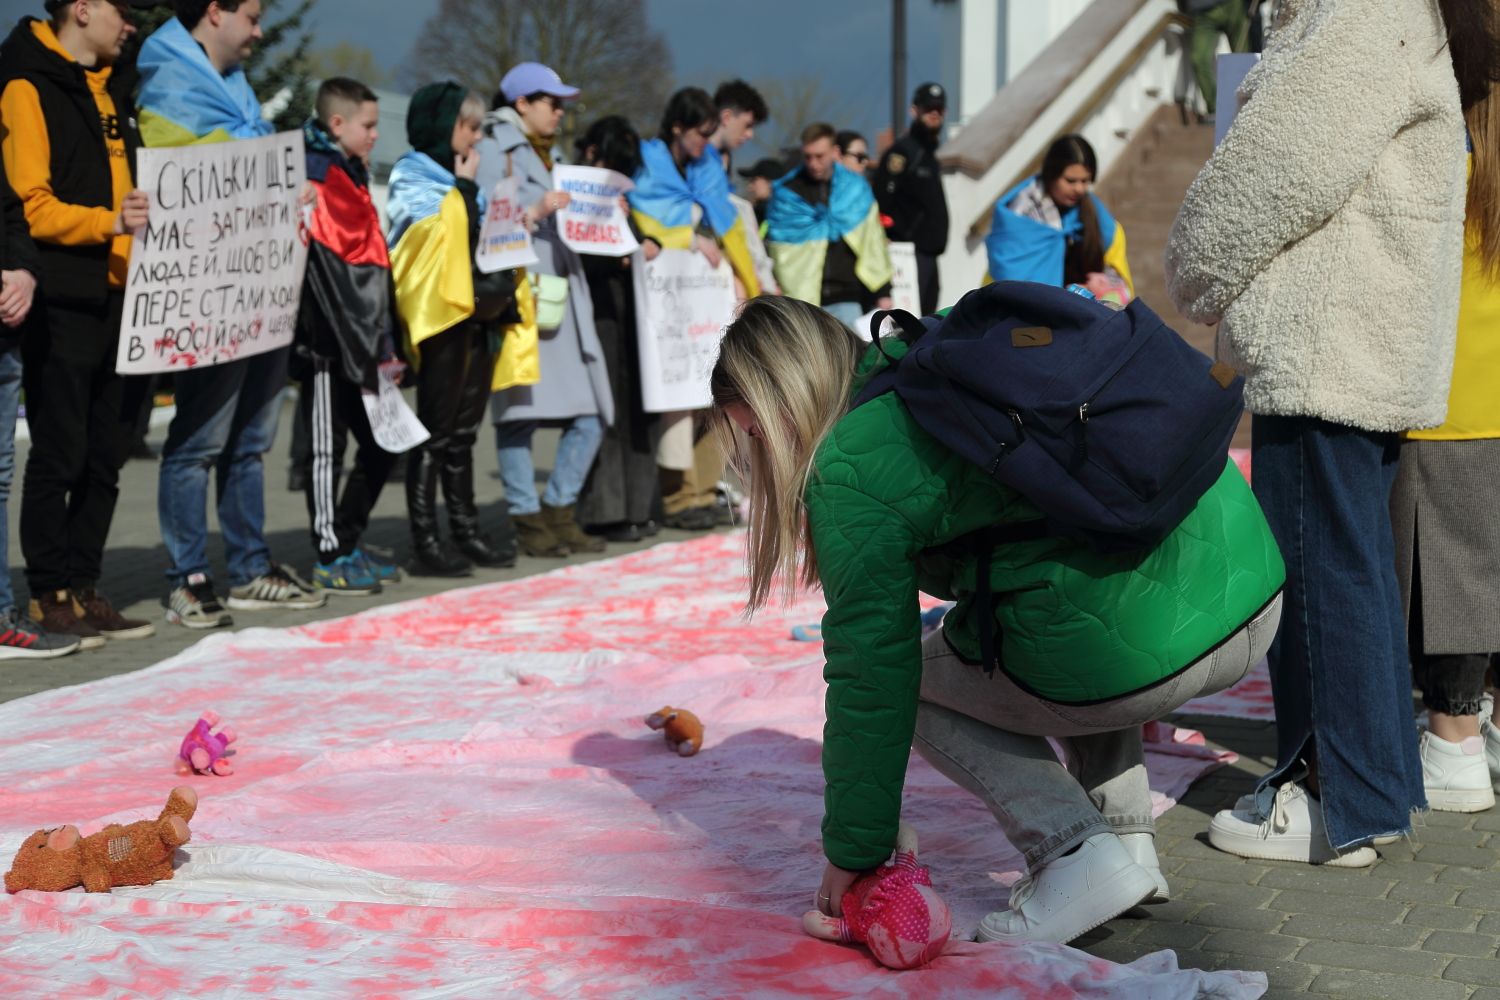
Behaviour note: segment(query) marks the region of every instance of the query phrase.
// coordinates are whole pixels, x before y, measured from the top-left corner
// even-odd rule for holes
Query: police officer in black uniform
[[[891,219],[887,234],[892,242],[912,242],[915,246],[922,314],[930,314],[938,308],[938,279],[937,258],[945,249],[948,237],[949,218],[936,154],[946,110],[946,93],[940,84],[931,82],[919,85],[912,98],[910,129],[882,156],[873,184],[882,214]]]

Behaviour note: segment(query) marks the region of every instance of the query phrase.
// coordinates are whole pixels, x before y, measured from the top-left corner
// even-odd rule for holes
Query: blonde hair
[[[487,104],[478,93],[468,90],[457,112],[456,120],[477,125],[482,125],[487,113]]]
[[[1472,171],[1469,183],[1466,209],[1467,225],[1471,239],[1475,241],[1482,270],[1493,280],[1500,280],[1500,88],[1492,86],[1487,96],[1468,109],[1466,117],[1472,144]]]
[[[799,582],[810,587],[819,584],[804,497],[818,447],[846,411],[855,370],[864,346],[849,329],[825,311],[789,297],[764,296],[749,300],[725,332],[711,380],[713,426],[748,489],[750,505],[747,552],[750,585],[747,614],[765,605],[779,580],[788,601]],[[724,408],[741,403],[756,416],[758,435],[752,438],[739,430]]]

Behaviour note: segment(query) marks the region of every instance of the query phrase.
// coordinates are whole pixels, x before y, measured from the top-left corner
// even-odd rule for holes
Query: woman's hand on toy
[[[814,906],[823,914],[836,917],[842,916],[842,897],[859,876],[858,872],[849,871],[830,863],[826,864],[825,869]]]

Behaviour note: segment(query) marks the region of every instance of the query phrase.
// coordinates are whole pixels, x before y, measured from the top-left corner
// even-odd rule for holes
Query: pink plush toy
[[[233,767],[224,755],[227,749],[237,738],[233,730],[226,726],[220,727],[217,733],[210,731],[221,723],[220,717],[212,711],[205,711],[181,744],[177,768],[180,773],[212,773],[219,776],[227,776],[233,773]]]
[[[912,969],[929,963],[942,953],[952,932],[951,914],[945,902],[933,891],[928,870],[917,863],[917,837],[909,825],[900,825],[894,861],[857,879],[842,897],[842,918],[832,917],[811,909],[802,918],[805,931],[816,938],[847,943],[865,943],[879,963],[891,969]]]

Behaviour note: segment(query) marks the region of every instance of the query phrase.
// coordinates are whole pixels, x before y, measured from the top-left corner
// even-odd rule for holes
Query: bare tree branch
[[[565,133],[575,132],[581,124],[612,113],[624,114],[645,134],[651,134],[671,88],[671,59],[663,36],[647,27],[643,0],[440,0],[436,12],[427,20],[412,48],[400,77],[412,88],[435,80],[452,79],[490,98],[506,70],[522,61],[539,61],[556,70],[566,83],[579,87],[583,94],[565,122]]]

